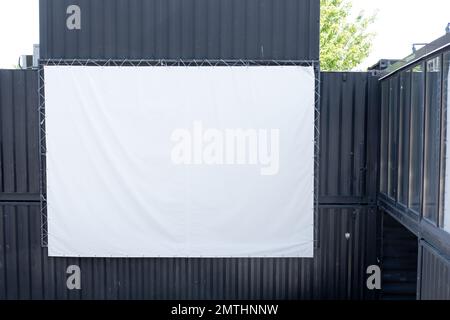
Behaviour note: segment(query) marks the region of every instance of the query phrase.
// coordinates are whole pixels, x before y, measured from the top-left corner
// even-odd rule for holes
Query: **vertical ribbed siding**
[[[39,200],[39,142],[38,137],[39,127],[37,89],[37,73],[32,71],[0,70],[0,200]]]
[[[376,200],[377,186],[379,135],[379,99],[380,89],[377,78],[365,73],[330,73],[326,72],[321,74],[321,117],[320,154],[320,202],[332,204],[374,204]]]
[[[26,163],[32,169],[28,175],[27,193],[18,193],[21,189],[11,189],[16,193],[0,193],[0,283],[0,299],[212,299],[368,299],[376,297],[376,292],[366,290],[366,268],[378,262],[379,216],[375,207],[344,204],[349,199],[344,197],[339,206],[320,206],[318,219],[319,245],[314,259],[106,259],[48,258],[47,249],[40,247],[40,219],[39,202],[17,203],[38,192],[38,164],[37,71],[0,71],[2,78],[0,94],[7,98],[6,92],[22,92],[26,87],[27,115],[28,126],[18,123],[13,131],[7,129],[9,124],[3,114],[20,113],[14,118],[21,122],[23,115],[12,99],[2,100],[2,128],[2,156],[7,153],[12,162],[9,167],[19,169],[18,163]],[[349,150],[362,141],[366,143],[360,149],[366,149],[371,138],[367,136],[368,120],[357,124],[353,121],[355,128],[350,130],[342,125],[328,129],[328,124],[322,125],[322,135],[330,137],[334,135],[350,137],[345,144]],[[355,105],[345,107],[350,111],[356,110],[357,119],[364,119],[377,113],[366,106],[368,95],[363,99],[353,90],[346,90],[344,101]],[[65,286],[67,265],[78,264],[82,271],[82,291],[68,291]],[[326,93],[328,109],[323,112],[331,124],[336,124],[338,115],[343,118],[348,114],[335,113],[333,101],[342,101],[342,96],[333,96],[344,91],[340,89]],[[355,161],[351,162],[352,157],[343,157],[337,170],[343,175],[347,173],[343,168],[353,168],[349,172],[356,173]],[[344,75],[326,74],[322,78],[330,84],[335,81],[341,86]],[[336,176],[330,161],[321,167],[321,178],[327,175]],[[364,81],[365,77],[359,74],[345,74],[347,81]],[[321,145],[321,154],[330,154],[327,148],[337,148],[327,141]],[[4,186],[10,177],[5,177],[2,170],[1,182]],[[27,153],[14,151],[23,149],[26,141]],[[351,235],[348,241],[345,236],[346,232]],[[338,200],[344,194],[336,193]],[[366,161],[367,155],[358,159]],[[21,138],[26,133],[28,140]],[[366,181],[366,186],[373,184]]]
[[[376,234],[377,214],[375,208],[361,207],[333,208],[321,208],[319,223],[321,246],[316,251],[316,259],[126,259],[48,258],[47,249],[40,247],[40,220],[38,204],[2,204],[0,208],[0,228],[2,235],[0,239],[0,299],[367,299],[374,298],[376,293],[368,291],[366,287],[366,267],[377,263]],[[69,291],[66,287],[66,268],[73,264],[79,265],[82,273],[82,291]],[[350,241],[345,238],[346,232],[350,234]]]
[[[420,298],[423,300],[450,300],[450,259],[445,258],[425,241],[421,241],[420,246],[420,260],[421,267],[420,290]]]
[[[366,271],[369,266],[378,264],[379,252],[377,245],[377,240],[380,234],[380,224],[379,215],[375,207],[321,207],[319,218],[319,225],[320,247],[314,260],[315,271],[314,280],[316,291],[313,298],[320,299],[373,299],[377,297],[377,292],[368,290],[366,286],[367,275]],[[350,237],[348,241],[345,236],[348,233]]]
[[[40,0],[40,58],[91,59],[210,59],[319,60],[319,1],[313,0],[118,0]],[[66,7],[76,4],[81,7],[81,30],[68,30],[66,26]]]

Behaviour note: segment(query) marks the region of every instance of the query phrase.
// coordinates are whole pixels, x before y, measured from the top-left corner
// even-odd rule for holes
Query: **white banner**
[[[313,68],[296,66],[214,67],[136,67],[48,66],[45,71],[47,165],[48,241],[50,256],[110,257],[313,257],[314,187],[314,117],[315,81]]]

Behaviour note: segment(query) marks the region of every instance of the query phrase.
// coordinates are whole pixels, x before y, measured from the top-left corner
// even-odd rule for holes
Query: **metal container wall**
[[[91,59],[212,59],[319,60],[319,1],[313,0],[118,0],[40,0],[40,58]],[[66,21],[69,16],[66,12],[69,5],[78,5],[81,11],[81,30],[69,30],[66,25]]]
[[[31,71],[0,70],[0,201],[39,201],[39,128],[37,84],[38,80],[37,72]]]
[[[442,60],[450,53],[450,35],[446,35],[425,46],[414,54],[393,65],[381,79],[382,92],[381,151],[380,182],[378,200],[378,206],[384,210],[416,235],[409,238],[410,246],[417,246],[418,241],[422,242],[418,250],[419,259],[417,271],[419,279],[417,297],[422,299],[449,298],[448,290],[450,283],[448,260],[450,253],[450,234],[444,230],[445,156],[444,152],[446,143],[445,130],[448,126],[445,114],[447,107],[445,103],[444,90],[439,89],[447,79],[448,69],[444,72]]]
[[[0,203],[0,299],[90,299],[130,299],[135,298],[174,299],[257,299],[262,298],[285,299],[359,299],[376,298],[376,292],[366,290],[366,268],[370,265],[377,264],[379,243],[379,215],[375,207],[357,205],[321,206],[318,219],[319,240],[315,259],[96,259],[48,258],[46,249],[40,247],[40,212],[39,197],[33,201],[25,200],[38,192],[38,165],[37,71],[0,71],[2,81],[0,89],[1,100],[2,129],[0,137],[2,149],[2,159],[9,158],[12,162],[5,168],[6,162],[2,160],[1,186],[6,186],[8,181],[25,181],[11,176],[10,168],[17,175],[27,173],[27,187],[2,189]],[[80,265],[82,272],[82,291],[68,291],[66,287],[66,268],[73,264]],[[360,99],[356,108],[367,109]],[[326,153],[329,144],[324,144],[321,151]],[[322,81],[334,81],[325,74]],[[364,128],[354,134],[364,134],[368,130]],[[369,141],[365,138],[355,137],[355,141]],[[333,75],[339,83],[343,78]],[[328,168],[323,174],[333,174]],[[330,101],[335,101],[332,95],[328,94]],[[9,127],[13,118],[14,128]],[[338,136],[340,129],[333,129]],[[330,122],[334,115],[329,114]]]
[[[126,259],[48,258],[47,249],[40,246],[40,204],[14,204],[2,203],[0,207],[0,229],[2,233],[0,240],[0,299],[270,299],[369,299],[375,297],[375,292],[366,289],[366,267],[377,263],[376,228],[378,216],[376,208],[369,207],[321,208],[319,216],[320,248],[315,251],[316,259]],[[66,286],[67,275],[66,270],[69,265],[78,265],[81,269],[81,290],[69,291]],[[350,236],[348,241],[345,236],[347,232]]]
[[[379,121],[380,113],[379,109],[380,89],[378,78],[366,73],[342,73],[326,72],[321,74],[321,118],[320,125],[321,129],[320,140],[320,204],[375,204],[377,195],[378,155],[379,149]]]
[[[422,300],[450,300],[450,259],[447,259],[440,253],[424,241],[420,242],[419,258],[420,270],[421,270],[419,295]]]

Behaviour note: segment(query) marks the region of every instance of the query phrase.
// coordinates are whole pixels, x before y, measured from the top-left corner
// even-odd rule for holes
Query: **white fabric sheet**
[[[250,67],[134,67],[46,66],[45,74],[47,165],[48,240],[49,256],[111,257],[313,257],[314,103],[315,82],[313,68],[296,66]],[[231,136],[243,133],[248,134],[247,144],[231,143]],[[233,156],[233,145],[246,147]]]

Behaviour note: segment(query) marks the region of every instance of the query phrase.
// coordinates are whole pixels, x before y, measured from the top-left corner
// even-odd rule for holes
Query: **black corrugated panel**
[[[40,0],[40,50],[41,58],[92,59],[210,59],[319,60],[319,1],[315,0],[69,0]],[[78,5],[81,10],[81,30],[69,30],[66,25],[66,21],[69,16],[66,12],[69,5]]]
[[[420,246],[420,265],[421,263],[420,290],[419,294],[422,300],[450,300],[450,257],[446,257],[433,248],[425,241],[421,241]]]
[[[416,300],[417,281],[418,241],[416,236],[391,217],[389,214],[383,213],[382,250],[382,298],[385,300]]]
[[[380,258],[380,253],[378,241],[381,235],[381,221],[379,213],[375,207],[333,207],[323,206],[320,211],[319,218],[319,235],[320,247],[317,251],[314,261],[315,269],[314,279],[316,286],[315,298],[324,299],[378,299],[378,292],[368,290],[366,286],[367,276],[366,271],[369,266],[377,265]]]
[[[321,208],[319,221],[320,239],[320,248],[315,251],[316,259],[122,259],[48,258],[46,249],[40,247],[40,213],[38,204],[2,204],[0,211],[0,299],[320,299],[366,299],[375,298],[375,292],[366,290],[366,267],[377,263],[376,235],[377,213],[376,209],[367,207],[343,208]],[[76,264],[81,267],[81,291],[69,291],[66,286],[66,267]],[[347,232],[350,236],[349,240],[345,239]]]
[[[375,204],[377,192],[378,159],[379,141],[379,116],[380,86],[377,78],[367,73],[321,73],[321,118],[320,125],[321,129],[320,140],[320,204]]]
[[[37,71],[0,70],[0,200],[19,201],[26,201],[39,200],[39,133],[37,79]]]

